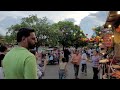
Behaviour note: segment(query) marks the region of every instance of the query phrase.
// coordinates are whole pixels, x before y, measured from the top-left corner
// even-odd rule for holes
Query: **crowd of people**
[[[71,62],[73,64],[75,79],[78,79],[79,70],[80,64],[81,66],[81,73],[87,75],[87,62],[89,59],[92,63],[93,71],[93,79],[98,79],[99,65],[99,61],[101,58],[101,57],[98,50],[94,49],[88,49],[84,48],[76,49],[66,48],[63,50],[57,50],[49,52],[40,52],[36,51],[35,46],[35,45],[37,41],[34,29],[26,28],[22,28],[18,31],[16,39],[18,44],[19,45],[14,46],[9,52],[7,47],[2,45],[0,47],[0,79],[42,79],[42,78],[45,74],[45,72],[47,64],[53,64],[57,63],[59,66],[59,74],[58,72],[59,79],[65,79],[68,73],[66,72],[68,71],[67,68],[69,62]]]

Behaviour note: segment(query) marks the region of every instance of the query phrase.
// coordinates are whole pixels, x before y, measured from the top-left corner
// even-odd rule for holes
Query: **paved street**
[[[43,79],[59,79],[58,72],[58,65],[47,65],[46,68],[45,77],[44,75]],[[87,76],[86,76],[83,74],[81,74],[81,67],[80,65],[79,74],[79,78],[82,79],[92,79],[93,73],[91,65],[92,64],[88,62],[87,65]],[[67,79],[74,79],[74,70],[73,66],[69,61],[68,65],[67,70],[68,68],[68,74]]]

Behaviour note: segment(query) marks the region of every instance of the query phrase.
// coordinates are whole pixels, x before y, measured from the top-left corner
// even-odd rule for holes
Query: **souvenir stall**
[[[103,79],[120,79],[120,15],[119,11],[110,11],[104,27],[107,28],[111,29],[111,30],[113,33],[114,34],[110,36],[111,41],[108,40],[108,41],[112,43],[112,50],[109,54],[107,58],[109,62],[108,64],[107,62],[107,66],[106,69],[107,67],[107,72],[105,72],[104,76],[103,74]],[[105,42],[107,46],[107,44],[107,39],[105,39]]]
[[[113,45],[113,37],[112,39],[113,31],[112,33],[111,29],[108,28],[107,30],[106,28],[101,31],[103,42],[99,44],[100,53],[102,58],[101,59],[99,62],[100,66],[100,79],[103,79],[103,76],[107,74],[108,72],[109,59],[108,56],[111,52]]]

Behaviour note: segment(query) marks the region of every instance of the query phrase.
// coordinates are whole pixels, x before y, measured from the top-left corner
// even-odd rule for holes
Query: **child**
[[[67,63],[65,58],[62,58],[62,62],[59,63],[59,79],[65,79],[66,77],[67,67],[66,69]]]

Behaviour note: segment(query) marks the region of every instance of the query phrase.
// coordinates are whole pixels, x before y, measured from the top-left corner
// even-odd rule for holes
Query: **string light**
[[[120,11],[117,11],[117,14],[120,14]]]
[[[108,25],[109,28],[111,28],[111,25]]]

